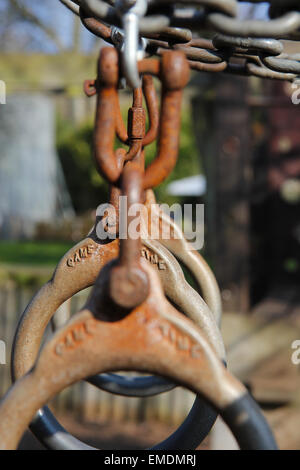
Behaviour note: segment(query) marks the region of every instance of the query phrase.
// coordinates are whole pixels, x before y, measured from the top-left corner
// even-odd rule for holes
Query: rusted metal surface
[[[152,190],[146,191],[146,206],[150,207],[151,211],[151,224],[156,225],[155,231],[159,236],[159,242],[165,247],[180,261],[187,267],[195,279],[202,295],[210,310],[213,312],[217,322],[220,325],[222,313],[222,302],[219,287],[213,272],[199,252],[194,249],[191,244],[187,241],[178,225],[166,214],[162,211],[156,203],[156,199]],[[164,233],[173,233],[173,236],[169,238],[161,236]]]
[[[158,277],[153,268],[144,261],[143,268],[147,273],[150,283],[150,292],[145,302],[129,313],[121,309],[114,311],[113,323],[111,317],[110,302],[107,297],[107,288],[113,263],[108,264],[101,272],[97,280],[92,294],[82,312],[76,315],[67,326],[55,334],[53,338],[44,348],[34,368],[14,385],[2,402],[0,409],[0,440],[2,449],[15,449],[22,434],[36,411],[63,388],[89,375],[110,370],[129,370],[150,371],[170,378],[203,395],[221,411],[244,395],[246,391],[242,384],[230,375],[199,328],[175,310],[164,297]]]
[[[144,182],[144,189],[153,188],[162,182],[170,173],[173,169],[177,160],[179,143],[180,125],[181,104],[183,89],[189,81],[189,69],[187,61],[184,55],[181,51],[173,51],[163,54],[160,62],[161,66],[159,75],[162,82],[162,97],[160,113],[158,144],[158,150],[155,158],[145,171]]]
[[[90,15],[86,13],[85,13],[81,8],[80,13],[81,20],[83,24],[90,32],[104,40],[112,44],[111,39],[111,27],[108,26],[98,20],[94,18]]]
[[[88,238],[75,247],[63,258],[52,279],[36,296],[22,317],[15,339],[13,361],[13,378],[19,378],[0,404],[0,448],[15,449],[24,430],[39,408],[67,386],[98,373],[120,370],[149,371],[172,381],[183,385],[197,393],[196,403],[203,398],[223,415],[242,448],[276,449],[276,445],[268,427],[243,385],[228,372],[224,365],[224,350],[221,336],[213,314],[203,300],[186,282],[179,264],[168,251],[166,246],[197,275],[218,320],[221,308],[218,289],[207,267],[194,252],[186,253],[190,247],[184,237],[171,237],[161,245],[148,239],[146,220],[149,216],[152,193],[144,193],[162,182],[174,168],[178,153],[182,91],[189,80],[189,67],[209,71],[234,71],[238,73],[264,73],[268,76],[292,80],[299,67],[298,57],[282,56],[282,46],[277,40],[229,38],[219,35],[211,44],[201,39],[194,41],[189,31],[171,29],[172,22],[163,15],[145,17],[147,9],[147,0],[138,0],[130,4],[90,0],[76,0],[77,9],[69,0],[64,2],[74,12],[81,15],[82,21],[89,29],[122,49],[123,75],[133,90],[133,104],[129,111],[127,132],[122,119],[118,97],[118,84],[122,77],[119,56],[114,48],[102,48],[98,62],[97,79],[85,81],[84,89],[88,97],[98,93],[94,137],[94,152],[98,170],[111,185],[110,198],[117,211],[115,217],[108,211],[100,222],[106,231],[119,231],[120,194],[127,197],[129,209],[126,215],[127,236],[108,242],[97,240],[97,225]],[[37,359],[45,327],[60,304],[74,293],[93,282],[94,287],[85,307],[45,345]],[[198,0],[199,5],[218,10],[210,14],[203,11],[202,18],[217,29],[240,31],[241,24],[235,17],[236,1]],[[162,60],[145,59],[137,63],[138,32],[148,34],[149,44]],[[136,238],[129,232],[130,224],[135,219],[129,210],[136,204],[144,205],[147,214],[141,221]],[[156,208],[154,224],[159,231],[165,226],[182,235],[178,227]],[[158,137],[157,156],[145,170],[145,146],[152,142]],[[155,91],[150,74],[158,77],[162,84],[161,105],[159,114]],[[256,36],[262,25],[258,22],[243,25]],[[145,112],[142,105],[144,93],[150,124],[147,134],[145,130]],[[107,20],[106,26],[83,13],[83,9]],[[126,151],[121,148],[114,150],[115,135],[130,148]],[[299,26],[300,16],[292,12],[292,34]],[[163,285],[166,294],[175,305],[190,316],[189,320],[169,303],[163,292]],[[282,19],[269,22],[286,31],[287,23]],[[245,60],[236,66],[229,63],[231,56]],[[165,267],[160,277],[151,264],[161,268],[163,262]],[[233,150],[231,141],[224,144],[224,152]],[[123,26],[124,33],[109,25]],[[145,75],[141,90],[139,74]],[[141,41],[142,55],[148,47]],[[193,18],[194,23],[202,14],[198,12]],[[133,18],[126,18],[132,7]],[[273,34],[271,25],[267,30]],[[179,42],[189,43],[183,47]]]
[[[94,284],[100,270],[111,260],[118,257],[119,251],[119,239],[115,240],[107,244],[102,244],[97,237],[96,225],[90,236],[69,250],[59,263],[51,280],[41,288],[23,313],[15,335],[12,357],[12,370],[14,378],[18,378],[25,374],[32,366],[37,356],[45,329],[55,312],[63,302],[70,298],[76,293]],[[181,309],[201,327],[219,352],[220,356],[224,356],[223,348],[218,329],[207,305],[192,288],[188,288],[181,269],[170,253],[161,246],[159,242],[144,239],[140,255],[156,268],[160,276],[166,295]],[[219,303],[220,295],[217,284],[212,273],[201,256],[192,251],[182,251],[187,243],[183,237],[171,243],[167,246],[194,274],[200,289],[203,293],[204,299],[212,310],[215,320],[220,321],[220,307]],[[166,217],[163,223],[167,223],[167,216],[159,211],[158,218]],[[169,218],[169,223],[175,224]],[[165,244],[168,240],[162,240]]]
[[[154,267],[159,275],[166,295],[175,305],[199,326],[215,349],[219,357],[224,359],[225,355],[222,339],[214,317],[205,303],[192,287],[186,282],[181,268],[171,254],[158,242],[144,239],[141,254],[142,258]],[[48,310],[52,300],[48,296],[52,292],[43,288],[32,301],[24,314],[19,326],[15,341],[13,357],[13,370],[19,371],[20,376],[30,369],[38,352],[43,334],[44,326],[47,322],[44,314],[48,315],[48,321],[53,314]],[[152,377],[148,377],[145,383],[139,379],[135,382],[131,376],[129,384],[118,385],[119,393],[125,395],[132,394],[131,390],[135,389],[135,396],[149,395],[172,389],[175,385],[165,380],[156,380]],[[66,297],[68,291],[60,286],[68,286],[68,281],[63,279],[68,277],[69,272],[65,270],[65,265],[62,261],[56,270],[51,291],[56,294],[56,301],[59,301],[58,295]],[[59,438],[61,428],[52,416],[51,426],[45,420],[40,425],[43,430],[48,427],[53,434],[55,428],[56,432],[51,438],[47,432],[43,439],[46,446],[52,448],[62,448],[62,443]],[[84,288],[82,284],[85,280],[82,276],[83,272],[80,268],[77,254],[84,254],[77,245],[75,254],[70,251],[65,257],[65,261],[72,265],[72,271],[79,267],[78,279],[73,275],[72,289],[74,287],[74,283]],[[109,391],[111,386],[116,390],[115,376],[111,376],[111,381],[106,374],[106,380],[102,380],[102,376],[94,376],[91,380],[96,386]],[[196,434],[202,436],[201,419],[201,412],[196,412],[199,401],[199,396],[190,412],[200,425],[199,430],[195,429]],[[68,438],[69,448],[80,449],[85,445],[64,431],[64,436]],[[32,428],[37,437],[41,437],[39,424],[40,416],[46,416],[50,419],[50,411],[46,410],[42,415],[38,415]],[[88,264],[89,260],[84,255],[82,260],[85,264],[85,272],[90,272]],[[184,426],[176,433],[182,436],[182,442],[189,439],[183,437],[185,430]],[[101,250],[97,255],[99,264],[97,269],[101,268]],[[95,240],[87,239],[81,244],[91,243]],[[209,431],[210,427],[207,428],[208,423],[203,425]],[[96,277],[98,271],[93,268]],[[59,280],[56,284],[55,280],[56,275]],[[201,404],[199,410],[203,410],[203,404]],[[128,387],[131,383],[130,394]],[[212,415],[211,427],[214,420]],[[76,258],[76,264],[72,263]],[[172,436],[168,439],[173,440]]]
[[[115,108],[117,101],[117,87],[119,75],[118,60],[117,52],[113,49],[104,48],[101,52],[98,63],[97,87],[97,102],[95,123],[93,143],[94,147],[94,153],[97,166],[100,172],[111,182],[115,182],[119,179],[121,171],[117,163],[114,151],[114,143],[116,128],[116,112]]]
[[[89,31],[98,37],[112,44],[114,43],[112,27],[105,24],[98,19],[95,18],[90,14],[86,12],[82,9],[80,9],[80,17],[83,24]],[[158,33],[145,32],[144,37],[151,39],[154,39],[164,41],[171,39],[177,43],[186,43],[190,41],[192,37],[190,30],[169,27],[165,27]]]
[[[111,51],[104,54],[104,60],[98,60],[102,75],[95,81],[86,81],[85,90],[88,96],[93,95],[101,82],[107,85],[103,91],[104,104],[110,103],[114,112],[107,116],[106,126],[113,129],[110,136],[118,135],[121,141],[129,145],[129,150],[119,149],[113,153],[115,167],[120,173],[120,180],[123,195],[127,195],[129,206],[144,202],[144,145],[153,141],[157,134],[158,123],[157,100],[151,77],[146,75],[143,84],[143,91],[148,105],[150,126],[145,137],[145,113],[142,107],[142,89],[136,89],[133,93],[133,107],[129,110],[128,129],[127,134],[121,115],[117,92],[117,69],[116,62],[110,61]],[[142,256],[152,263],[157,260],[158,266],[165,272],[161,276],[166,287],[166,293],[170,299],[198,323],[217,352],[220,358],[224,359],[224,349],[221,336],[213,315],[201,298],[186,282],[180,267],[167,250],[158,244],[153,246],[153,242],[145,240]],[[148,278],[140,264],[141,244],[140,235],[136,241],[128,233],[126,239],[121,241],[118,259],[111,268],[109,278],[105,284],[110,315],[109,321],[118,320],[118,316],[142,303],[148,295]],[[18,371],[23,370],[20,375],[32,367],[38,351],[46,324],[55,312],[56,308],[52,309],[56,299],[49,297],[48,284],[45,288],[45,297],[51,309],[43,308],[43,298],[36,297],[26,311],[16,334],[13,358],[13,376],[18,378]],[[175,51],[164,56],[164,67],[158,66],[154,61],[143,62],[144,72],[154,72],[159,75],[164,68],[172,71],[172,85],[170,76],[161,75],[163,83],[163,92],[166,97],[167,106],[162,99],[162,121],[165,129],[161,137],[169,139],[171,144],[159,141],[158,159],[163,161],[162,152],[169,148],[176,155],[178,148],[179,121],[177,116],[177,127],[168,127],[164,122],[165,117],[174,124],[168,106],[179,112],[178,105],[180,101],[178,93],[182,64],[186,62],[182,54]],[[79,247],[79,255],[75,252],[74,258],[69,256],[67,262],[68,267],[72,268],[89,254],[93,255],[93,249],[91,244],[85,252],[85,247]],[[104,220],[106,230],[118,228],[119,220],[107,214]],[[121,192],[117,186],[111,186],[111,201],[118,211],[118,198]],[[63,279],[60,279],[58,290],[64,301],[67,296]],[[114,253],[116,246],[110,243],[101,245],[110,255]],[[34,317],[35,308],[48,312],[43,318]],[[155,177],[164,175],[163,166],[157,165]],[[112,152],[106,152],[105,165],[110,166]],[[187,81],[188,71],[187,65],[183,70],[183,79]],[[162,387],[169,389],[175,385],[165,382]],[[77,287],[85,281],[81,274]],[[131,220],[127,214],[127,228]],[[72,290],[76,286],[72,282]],[[58,268],[54,277],[58,275]]]
[[[154,86],[152,77],[148,75],[144,75],[142,84],[143,88],[143,91],[147,107],[149,118],[150,125],[148,130],[143,140],[143,146],[146,146],[152,143],[155,139],[157,137],[159,122],[158,101]]]
[[[129,208],[135,204],[141,204],[144,198],[143,190],[158,184],[166,177],[174,166],[177,158],[179,142],[180,112],[182,89],[187,82],[189,75],[188,66],[183,54],[175,51],[164,55],[159,66],[159,75],[163,84],[157,157],[144,172],[144,157],[143,153],[146,115],[142,105],[142,91],[139,87],[133,91],[133,106],[129,109],[127,140],[122,122],[117,91],[119,68],[118,63],[119,59],[116,50],[109,48],[105,48],[100,53],[98,64],[98,76],[94,82],[89,81],[85,83],[85,89],[89,97],[92,93],[93,84],[98,95],[94,135],[94,151],[98,169],[109,182],[115,184],[121,180],[122,194],[128,198]],[[110,297],[117,305],[128,308],[133,308],[146,298],[148,291],[147,279],[139,264],[140,252],[140,240],[134,240],[128,232],[126,239],[122,241],[118,265],[112,271],[112,276],[109,288]],[[157,135],[158,121],[157,101],[151,77],[147,77],[143,87],[146,98],[146,102],[149,107],[150,127],[146,137],[146,143],[152,142]],[[114,152],[114,139],[116,133],[130,146],[126,154],[121,148]],[[143,61],[144,72],[149,73],[153,72],[153,61],[148,68],[147,61]],[[117,191],[111,189],[112,203],[117,204]],[[127,214],[127,230],[130,225],[131,219]],[[118,227],[118,221],[114,220],[113,225]]]
[[[148,231],[146,230],[142,233],[143,243],[147,240],[153,242],[149,233],[149,226],[152,234],[155,234],[155,239],[172,253],[190,272],[193,276],[207,305],[214,315],[218,324],[220,325],[222,313],[222,303],[220,290],[215,277],[212,271],[200,253],[194,249],[192,245],[186,239],[182,231],[176,223],[165,213],[161,210],[156,202],[155,196],[153,190],[147,190],[145,197],[145,207],[149,213],[146,214]],[[110,189],[110,203],[114,208],[114,212],[106,217],[111,221],[107,224],[107,219],[103,218],[99,223],[103,223],[107,231],[111,230],[112,234],[117,233],[117,229],[119,218],[119,202],[120,190],[116,187],[112,185]],[[163,236],[170,233],[170,237]]]
[[[164,16],[175,28],[163,26],[156,20],[156,32],[143,31],[144,48],[149,55],[160,55],[163,49],[181,49],[186,55],[189,60],[190,67],[195,70],[209,72],[223,72],[242,75],[248,75],[279,80],[294,81],[300,72],[299,54],[282,53],[282,43],[277,39],[290,39],[299,40],[299,31],[300,17],[299,12],[289,6],[286,13],[267,21],[245,20],[236,19],[237,3],[235,7],[235,13],[231,10],[232,18],[228,17],[228,12],[223,5],[220,9],[214,5],[213,12],[205,11],[195,11],[190,17],[186,12],[183,18],[178,11],[174,18],[169,11],[170,17]],[[110,21],[105,24],[100,21],[99,17],[93,17],[91,13],[86,14],[84,6],[80,9],[81,19],[84,25],[90,32],[114,45],[121,50],[125,39],[123,34],[113,26],[109,27]],[[187,27],[199,33],[208,28],[218,33],[213,42],[205,39],[192,37],[192,33]],[[236,58],[242,59],[239,64],[235,64]],[[273,15],[273,2],[271,2],[270,9]],[[146,16],[148,21],[152,17]],[[217,65],[219,61],[222,65]]]
[[[166,290],[166,294],[173,302],[176,305],[199,325],[211,344],[215,349],[219,357],[224,359],[225,355],[222,339],[213,315],[199,296],[187,283],[180,267],[170,253],[157,242],[145,240],[143,242],[142,257],[157,267]],[[38,331],[36,318],[34,323],[35,335],[31,336],[30,313],[34,312],[35,302],[33,301],[24,316],[17,333],[13,357],[17,359],[12,367],[17,369],[23,366],[23,373],[30,368],[36,356],[43,333],[43,325],[45,325],[45,318],[41,321],[42,328]],[[127,298],[130,302],[137,303],[136,299],[135,290],[128,295],[128,283],[132,280],[125,277],[129,271],[125,264],[125,269],[123,272],[125,280],[119,277],[115,283],[115,292],[113,289],[114,285],[113,270],[119,267],[115,265],[111,271],[110,282],[105,286],[105,290],[110,292],[114,302],[114,307],[110,308],[111,316],[110,321],[117,318],[114,316],[120,311],[120,307],[116,308],[116,304],[124,306],[124,302],[123,291],[125,294],[125,306],[128,311],[128,307]],[[141,197],[141,191],[137,191],[136,185],[141,189],[129,168],[135,164],[135,170],[140,176],[140,182],[142,173],[139,163],[128,162],[123,172],[124,182],[130,185],[128,189],[133,188],[135,192],[135,197],[138,202]],[[133,241],[133,245],[132,260],[128,255],[126,248],[129,240],[125,240],[125,262],[134,262],[138,259],[138,263],[134,267],[139,274],[140,264],[138,250],[139,242]],[[167,382],[163,382],[152,389],[161,391],[169,389],[174,385]],[[82,448],[83,444],[78,441],[74,442],[74,438],[69,435],[71,448]],[[27,364],[18,363],[18,360],[24,361],[24,348],[27,349],[27,357],[31,355],[32,362]],[[98,387],[104,388],[103,381],[100,380],[101,376],[95,378]],[[51,430],[59,425],[52,417]],[[39,303],[38,307],[42,313],[48,309]],[[184,425],[178,432],[183,436],[185,431]],[[126,388],[119,387],[119,393],[123,393]],[[116,194],[112,198],[118,196],[118,188],[111,188],[116,190]],[[139,394],[144,393],[143,389],[137,389]],[[192,407],[191,416],[197,412]],[[199,411],[197,423],[201,418],[201,414]],[[49,423],[43,422],[43,429]],[[125,193],[130,193],[126,188],[125,183]],[[120,293],[120,287],[123,281],[123,286]],[[57,441],[56,445],[61,446],[61,443]],[[28,331],[24,331],[24,323]],[[129,198],[132,203],[135,199]],[[171,435],[170,441],[175,438]],[[198,404],[199,397],[195,400]],[[57,268],[55,275],[59,272]],[[165,224],[168,222],[165,217]],[[48,303],[50,299],[45,299]],[[79,281],[82,282],[82,276]],[[69,264],[73,264],[72,260]],[[62,294],[66,295],[66,291]],[[17,349],[21,344],[21,348]],[[120,259],[122,261],[122,255]]]
[[[152,59],[145,59],[139,63],[139,71],[143,74],[158,76],[162,82],[162,96],[159,123],[158,148],[154,161],[146,168],[143,181],[143,188],[148,189],[160,184],[169,174],[175,166],[178,153],[182,91],[189,79],[189,68],[184,55],[181,51],[169,51],[164,53],[160,62]],[[98,63],[98,78],[94,81],[86,81],[85,90],[89,97],[97,91],[97,104],[94,137],[94,152],[98,170],[111,183],[117,184],[121,174],[122,168],[118,165],[114,145],[115,134],[121,135],[121,140],[124,141],[125,134],[121,122],[117,92],[117,88],[119,75],[118,56],[117,52],[111,48],[105,48],[101,51]],[[124,160],[130,160],[136,156],[142,146],[147,145],[153,141],[157,133],[158,121],[158,109],[153,85],[148,77],[143,85],[150,118],[150,127],[146,136],[142,135],[142,124],[144,120],[144,114],[139,104],[131,108],[129,123],[135,122],[135,127],[128,136],[128,141],[130,148],[126,155]],[[134,122],[132,118],[133,113],[135,117]],[[116,131],[121,128],[121,132]]]
[[[143,173],[139,164],[135,162],[128,162],[125,166],[122,175],[122,195],[127,197],[128,209],[126,237],[120,242],[120,252],[117,264],[112,268],[109,286],[109,295],[115,304],[124,308],[133,308],[142,303],[147,297],[149,288],[147,276],[142,268],[140,264],[141,242],[140,238],[135,239],[129,231],[131,222],[135,221],[136,213],[130,215],[132,207],[136,204],[142,204],[142,185]]]

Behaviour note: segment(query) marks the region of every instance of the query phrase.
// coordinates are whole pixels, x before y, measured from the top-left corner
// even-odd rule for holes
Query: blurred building
[[[214,270],[222,289],[225,308],[234,311],[246,311],[269,297],[283,297],[288,304],[292,299],[299,302],[300,262],[300,106],[292,103],[292,91],[286,83],[274,81],[249,80],[245,78],[214,75],[208,80],[200,83],[201,91],[193,100],[195,132],[207,180],[206,205],[205,210],[206,220],[205,253]]]
[[[29,237],[33,235],[36,224],[40,222],[54,222],[59,218],[72,214],[73,210],[55,148],[55,107],[52,99],[44,94],[25,94],[8,95],[5,105],[0,106],[0,238],[12,238]]]

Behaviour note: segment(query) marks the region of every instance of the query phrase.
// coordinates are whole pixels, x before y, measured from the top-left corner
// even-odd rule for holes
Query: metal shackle
[[[151,164],[146,168],[143,180],[143,189],[149,189],[161,183],[169,174],[175,166],[178,154],[180,127],[180,114],[183,88],[187,85],[189,77],[189,67],[184,54],[180,51],[167,51],[162,56],[161,61],[150,59],[145,59],[139,62],[138,66],[140,74],[155,75],[162,81],[162,92],[158,138],[158,148],[156,156]],[[94,134],[94,153],[98,171],[111,183],[117,184],[122,170],[118,163],[114,149],[114,143],[119,113],[117,106],[117,89],[119,77],[118,54],[113,48],[102,48],[98,62],[98,77],[94,83],[97,91],[97,104]]]

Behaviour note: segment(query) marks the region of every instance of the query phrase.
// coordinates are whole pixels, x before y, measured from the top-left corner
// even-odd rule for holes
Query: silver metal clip
[[[124,38],[124,43],[121,51],[122,53],[122,60],[123,72],[128,84],[131,88],[136,88],[140,87],[140,79],[138,71],[137,62],[143,55],[142,51],[144,50],[143,43],[141,44],[139,38],[139,21],[145,14],[147,10],[147,0],[118,0],[116,3],[117,10],[121,18],[122,22]]]

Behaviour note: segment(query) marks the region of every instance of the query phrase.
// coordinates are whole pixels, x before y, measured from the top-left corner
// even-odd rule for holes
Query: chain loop
[[[177,0],[147,0],[148,8],[145,16],[140,19],[140,33],[144,40],[143,47],[146,54],[161,56],[165,50],[181,50],[186,56],[191,69],[209,72],[223,72],[244,75],[252,75],[265,78],[293,81],[300,75],[300,54],[288,54],[281,40],[287,39],[295,41],[300,41],[300,12],[298,0],[272,0],[266,2],[269,6],[269,18],[265,20],[255,19],[239,19],[239,6],[246,0]],[[94,34],[120,49],[124,43],[124,35],[121,30],[116,31],[114,26],[121,26],[120,15],[117,13],[119,2],[112,0],[59,0],[75,12],[79,8],[82,23]],[[192,31],[196,33],[205,31],[217,33],[212,41],[192,36]],[[251,0],[252,4],[262,4],[260,0]]]

